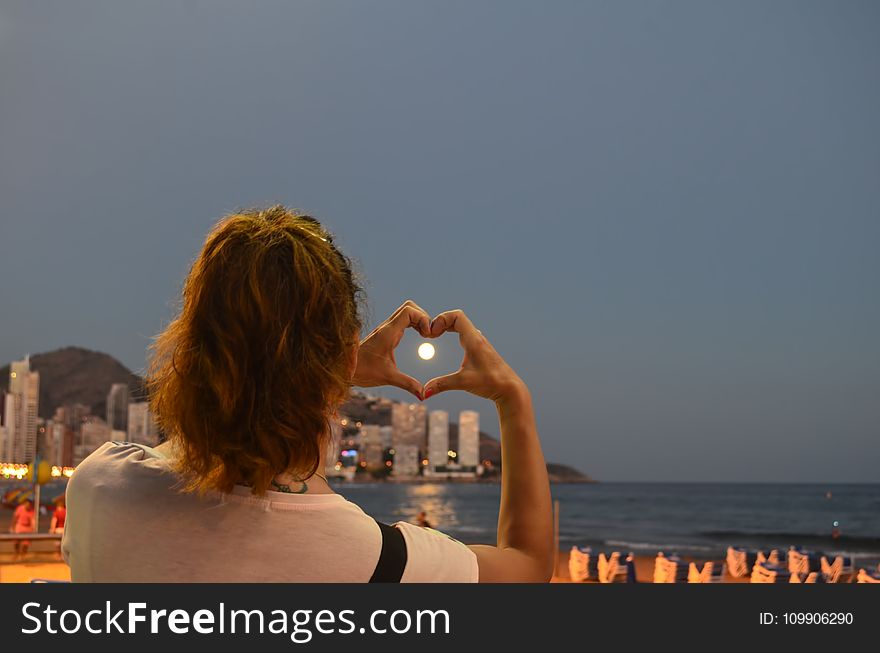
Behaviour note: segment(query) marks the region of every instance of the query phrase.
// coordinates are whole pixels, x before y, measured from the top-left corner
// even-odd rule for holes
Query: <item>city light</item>
[[[29,465],[24,463],[0,462],[0,477],[7,479],[22,480],[29,475]],[[50,470],[51,477],[56,478],[64,477],[68,478],[72,476],[74,472],[74,468],[70,467],[52,466]]]
[[[425,342],[421,344],[418,348],[418,356],[424,360],[429,360],[434,357],[435,353],[435,347],[430,343]]]
[[[6,479],[14,478],[15,479],[22,480],[29,472],[27,464],[19,463],[0,463],[0,476]]]

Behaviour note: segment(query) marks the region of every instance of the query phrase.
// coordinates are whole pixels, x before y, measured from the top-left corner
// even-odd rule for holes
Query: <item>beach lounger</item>
[[[830,583],[837,583],[850,581],[855,573],[852,558],[841,556],[837,556],[830,562],[827,557],[821,555],[820,564],[820,568],[825,577],[826,581]]]
[[[568,567],[571,580],[573,583],[584,582],[590,578],[589,570],[591,554],[591,549],[581,549],[577,546],[573,546],[570,552]]]
[[[598,578],[601,583],[627,582],[631,561],[634,566],[634,558],[630,552],[622,564],[620,560],[621,555],[620,552],[612,552],[609,557],[600,552],[598,559]]]
[[[754,565],[757,560],[757,553],[744,548],[734,547],[728,547],[726,561],[727,569],[731,576],[737,578],[743,578],[749,576]]]
[[[690,562],[687,581],[689,583],[718,583],[723,582],[726,565],[722,562],[706,561],[701,570],[695,563]]]
[[[798,574],[801,576],[806,576],[811,572],[817,572],[821,570],[821,560],[822,554],[804,550],[798,547],[792,546],[788,553],[788,565],[789,571],[793,574]]]
[[[687,564],[676,555],[667,556],[662,552],[658,552],[655,562],[653,583],[672,583],[687,582],[689,570]]]
[[[875,584],[880,583],[880,570],[872,572],[864,569],[860,569],[857,576],[857,583],[864,583]]]
[[[815,584],[824,584],[826,581],[824,575],[819,572],[814,571],[807,574],[791,573],[790,583]]]
[[[610,556],[606,557],[605,552],[599,553],[597,569],[598,571],[598,579],[600,583],[607,583],[611,582],[609,579],[614,570],[615,572],[619,562],[619,552],[613,552]]]
[[[750,579],[751,583],[791,583],[791,575],[786,566],[776,565],[766,562],[755,562]]]

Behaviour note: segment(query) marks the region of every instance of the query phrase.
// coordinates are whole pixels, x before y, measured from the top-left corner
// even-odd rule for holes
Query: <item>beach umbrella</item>
[[[34,497],[33,487],[16,487],[9,490],[3,495],[2,502],[3,506],[9,508],[14,508],[28,500],[33,501]]]

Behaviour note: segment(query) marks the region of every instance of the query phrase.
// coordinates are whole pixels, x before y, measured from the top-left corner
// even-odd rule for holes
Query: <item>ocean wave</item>
[[[872,554],[876,554],[880,549],[880,537],[841,534],[838,538],[832,538],[830,534],[826,534],[803,532],[791,532],[716,530],[714,531],[702,531],[698,535],[735,543],[739,540],[758,542],[785,542],[795,545],[808,544],[829,547],[837,546],[858,547],[867,547],[872,549]]]
[[[718,547],[687,543],[668,543],[636,542],[610,539],[604,541],[605,545],[630,549],[672,552],[679,550],[702,551],[711,551]]]
[[[830,550],[825,552],[826,556],[833,558],[838,556],[851,558],[854,560],[864,559],[877,560],[878,556],[878,552],[876,551],[867,552],[863,551],[848,551]]]
[[[459,525],[449,526],[449,530],[454,530],[458,532],[469,533],[488,533],[493,532],[492,529],[477,526]]]

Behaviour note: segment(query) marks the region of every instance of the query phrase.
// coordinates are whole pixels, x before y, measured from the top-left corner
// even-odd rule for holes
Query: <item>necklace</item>
[[[274,479],[270,482],[275,491],[283,493],[298,494],[302,494],[308,492],[308,486],[306,480],[294,481],[301,483],[301,488],[298,490],[292,490],[289,484],[279,484]],[[325,476],[317,472],[312,475],[321,478],[329,485],[329,482]]]

